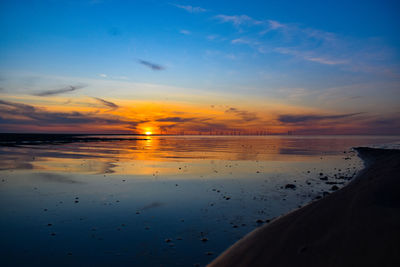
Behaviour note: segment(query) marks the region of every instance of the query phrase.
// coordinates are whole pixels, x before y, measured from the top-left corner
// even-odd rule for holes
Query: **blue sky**
[[[397,118],[399,110],[400,73],[399,58],[399,3],[395,1],[106,1],[1,1],[0,6],[0,27],[3,33],[0,39],[0,85],[3,98],[13,101],[25,95],[31,95],[40,90],[46,90],[85,83],[84,95],[93,94],[100,98],[156,100],[161,97],[190,101],[194,94],[212,95],[216,99],[208,104],[233,105],[223,101],[227,99],[236,104],[243,98],[250,98],[242,108],[248,110],[252,98],[257,100],[254,108],[263,113],[262,100],[299,107],[299,113],[309,108],[311,112],[335,114],[342,113],[361,113],[385,120]],[[140,60],[159,66],[158,70],[150,69],[150,65],[140,64]],[[33,100],[26,97],[21,102],[40,104],[40,100]],[[137,84],[145,84],[154,89],[152,93]]]

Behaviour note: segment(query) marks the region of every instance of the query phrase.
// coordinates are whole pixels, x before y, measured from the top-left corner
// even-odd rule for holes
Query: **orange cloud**
[[[124,133],[143,134],[147,132],[155,134],[274,134],[291,132],[298,133],[357,133],[357,129],[366,132],[375,124],[379,123],[379,118],[374,118],[374,122],[365,114],[359,113],[337,114],[319,110],[282,104],[271,101],[267,102],[244,100],[240,103],[232,101],[228,104],[218,104],[222,100],[215,100],[212,104],[201,101],[195,103],[187,100],[173,101],[128,100],[84,97],[68,98],[68,99],[56,96],[52,97],[40,98],[33,96],[19,96],[0,101],[0,125],[9,132],[63,132],[86,133]]]

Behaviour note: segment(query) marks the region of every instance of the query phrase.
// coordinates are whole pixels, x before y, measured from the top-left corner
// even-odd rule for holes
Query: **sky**
[[[2,0],[0,7],[0,132],[92,133],[215,134],[363,134],[400,135],[400,21],[399,17],[400,5],[399,1],[217,1],[122,1],[100,0],[62,1],[51,0],[35,1],[10,1]]]

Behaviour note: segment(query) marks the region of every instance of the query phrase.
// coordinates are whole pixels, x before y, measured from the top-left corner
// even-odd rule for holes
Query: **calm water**
[[[261,224],[259,220],[266,221],[296,208],[332,191],[333,186],[342,187],[363,165],[351,148],[357,146],[379,146],[399,144],[400,137],[343,136],[339,137],[166,137],[152,136],[139,140],[73,143],[58,145],[44,144],[13,147],[0,146],[0,253],[2,266],[192,266],[196,264],[205,265],[230,245]],[[294,184],[296,189],[284,188],[287,184]]]

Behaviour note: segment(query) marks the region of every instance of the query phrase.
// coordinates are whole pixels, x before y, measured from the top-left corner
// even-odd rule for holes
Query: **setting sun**
[[[145,132],[146,135],[152,135],[152,132],[150,131]]]

